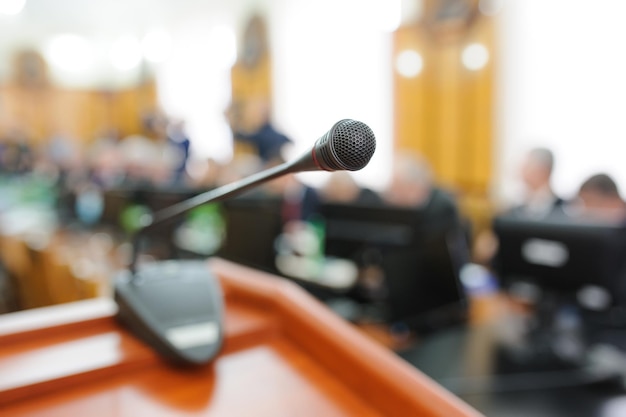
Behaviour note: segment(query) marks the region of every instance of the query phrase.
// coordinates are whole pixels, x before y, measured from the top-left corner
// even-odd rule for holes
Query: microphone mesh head
[[[332,168],[354,171],[359,170],[367,165],[374,153],[376,146],[376,141],[373,131],[365,124],[359,121],[349,119],[345,119],[336,123],[330,131],[328,135],[330,155],[327,160]]]

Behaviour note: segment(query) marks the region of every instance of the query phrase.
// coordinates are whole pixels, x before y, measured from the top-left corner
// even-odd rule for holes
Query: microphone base
[[[114,297],[118,305],[117,319],[135,335],[167,360],[179,365],[188,366],[196,366],[209,363],[219,352],[223,343],[223,303],[221,289],[217,280],[208,268],[206,261],[161,261],[142,265],[134,276],[128,271],[123,271],[115,278]]]

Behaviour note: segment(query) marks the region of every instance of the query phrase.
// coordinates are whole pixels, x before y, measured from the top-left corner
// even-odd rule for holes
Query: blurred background
[[[369,125],[377,137],[377,150],[369,166],[357,173],[306,173],[278,180],[231,204],[204,206],[149,239],[143,258],[223,256],[292,279],[398,353],[415,344],[421,331],[429,333],[460,323],[489,324],[509,305],[510,276],[527,275],[528,256],[504,250],[504,240],[513,234],[537,230],[531,249],[550,270],[544,274],[561,279],[560,247],[543,243],[559,238],[578,259],[598,259],[575,242],[608,243],[605,232],[626,226],[626,209],[620,189],[626,181],[624,103],[626,95],[626,57],[621,53],[626,27],[622,24],[626,3],[616,0],[581,1],[551,0],[178,0],[112,0],[105,2],[66,0],[0,0],[0,218],[2,274],[0,311],[8,312],[111,294],[111,278],[130,261],[129,236],[139,228],[141,215],[299,156],[340,119],[357,119]],[[572,304],[579,308],[581,289],[601,289],[583,300],[583,307],[610,305],[612,319],[623,313],[621,265],[611,257],[608,282],[587,282],[596,274],[591,261],[574,288],[534,281],[514,288],[516,312],[549,305],[549,332],[580,330],[571,319]],[[413,227],[415,219],[401,213],[419,211],[421,238],[397,239],[398,227]],[[395,283],[380,284],[392,275],[411,281],[416,269],[431,281],[418,288]],[[519,221],[545,221],[556,210],[568,220],[538,224],[497,222],[501,216],[514,214]],[[606,249],[620,259],[623,242],[612,242]],[[421,265],[408,264],[406,255],[420,249]],[[421,366],[424,357],[412,350],[403,357]],[[591,221],[597,233],[575,228]],[[547,303],[536,292],[559,294]],[[608,327],[621,329],[626,322],[621,319]],[[376,238],[355,231],[365,226]],[[422,294],[406,298],[407,288]],[[445,234],[445,250],[437,246]]]
[[[451,2],[449,7],[426,1],[307,2],[253,1],[218,2],[111,2],[105,5],[65,1],[52,5],[44,1],[3,1],[0,74],[2,94],[0,127],[4,137],[20,133],[35,147],[50,143],[52,138],[62,138],[78,152],[83,153],[99,139],[114,134],[121,138],[145,132],[144,119],[158,112],[185,123],[192,159],[213,158],[224,163],[233,157],[234,147],[231,123],[242,114],[242,101],[264,101],[275,127],[303,148],[341,117],[366,121],[379,137],[379,148],[371,168],[357,175],[358,181],[381,190],[388,180],[393,151],[418,150],[430,161],[439,181],[466,195],[512,199],[520,198],[520,184],[516,183],[516,156],[531,146],[547,145],[557,154],[558,166],[554,174],[554,190],[571,197],[585,177],[601,169],[621,180],[626,176],[617,152],[603,152],[607,146],[614,149],[624,128],[615,113],[620,103],[624,62],[616,51],[619,40],[619,2],[604,1],[595,8],[553,0],[548,3],[511,1]],[[577,26],[582,19],[586,31]],[[559,31],[552,27],[559,20]]]

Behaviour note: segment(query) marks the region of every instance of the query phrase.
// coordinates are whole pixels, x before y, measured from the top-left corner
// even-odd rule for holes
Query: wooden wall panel
[[[396,133],[396,149],[414,149],[425,153],[426,140],[424,136],[427,129],[426,125],[428,121],[426,103],[432,104],[428,98],[427,69],[423,69],[422,76],[415,78],[406,78],[398,75],[394,75],[394,97],[395,101],[394,122]],[[419,51],[423,50],[423,40],[407,28],[400,28],[394,35],[394,51],[393,56],[397,57],[399,53],[406,49],[411,49]]]
[[[493,18],[478,15],[467,29],[443,40],[439,39],[422,22],[416,22],[398,29],[394,35],[394,61],[400,52],[409,49],[415,50],[423,57],[423,69],[416,77],[406,78],[394,70],[395,149],[399,152],[414,152],[424,155],[431,164],[438,182],[463,194],[486,197],[490,187],[492,171],[493,121],[493,100],[495,35]],[[463,66],[461,58],[464,47],[476,41],[486,46],[490,55],[487,65],[478,71],[471,71]]]
[[[116,92],[110,94],[109,108],[111,109],[111,124],[115,126],[124,134],[140,133],[142,131],[141,120],[143,113],[147,111],[153,111],[156,107],[156,88],[152,82],[135,88]]]
[[[149,82],[140,86],[116,91],[63,89],[51,87],[35,89],[9,85],[0,86],[0,136],[15,128],[23,129],[35,143],[42,143],[52,135],[60,132],[71,136],[81,143],[88,143],[101,134],[104,129],[117,128],[123,136],[142,132],[141,120],[144,112],[153,111],[157,106],[157,94],[154,82]]]
[[[473,122],[471,155],[472,165],[471,175],[472,179],[472,186],[477,189],[473,191],[488,191],[490,186],[493,173],[494,143],[493,134],[496,121],[494,117],[494,93],[495,73],[494,68],[497,63],[497,57],[495,45],[495,29],[493,20],[482,20],[473,40],[482,43],[488,47],[490,54],[490,60],[486,67],[479,71],[465,74],[469,79],[467,83],[473,88],[472,103],[466,107],[472,109],[473,113],[472,122]]]

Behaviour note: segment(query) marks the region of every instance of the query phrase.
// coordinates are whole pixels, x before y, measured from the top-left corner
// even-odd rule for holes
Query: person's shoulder
[[[457,204],[456,198],[452,192],[441,187],[436,186],[432,187],[430,197],[430,205],[439,207],[440,206],[454,207],[456,210]]]
[[[371,189],[367,188],[361,188],[361,189],[357,198],[356,203],[363,205],[370,206],[379,206],[383,204],[383,200],[380,195]]]

